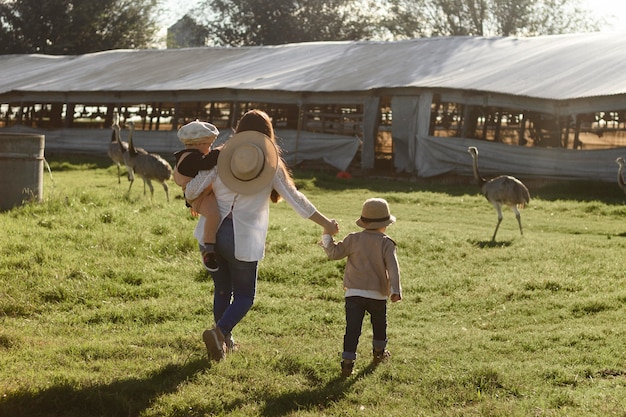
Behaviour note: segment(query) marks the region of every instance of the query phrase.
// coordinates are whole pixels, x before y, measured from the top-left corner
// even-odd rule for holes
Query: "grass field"
[[[338,377],[344,325],[341,277],[345,261],[328,261],[318,243],[322,230],[312,222],[299,218],[286,203],[272,205],[266,257],[260,264],[258,295],[252,310],[233,332],[241,349],[219,363],[208,362],[200,334],[211,325],[212,282],[202,266],[192,232],[196,222],[184,206],[180,190],[171,181],[170,204],[157,184],[154,197],[145,196],[139,179],[128,194],[125,178],[118,186],[115,169],[108,160],[80,161],[51,160],[52,176],[45,174],[44,203],[27,205],[0,214],[0,416],[621,416],[626,416],[626,197],[615,183],[558,183],[529,186],[532,200],[522,214],[525,236],[520,236],[513,213],[507,210],[495,243],[489,242],[496,222],[496,212],[469,181],[455,183],[369,179],[339,180],[324,173],[296,172],[297,185],[322,212],[340,221],[340,237],[358,229],[354,222],[366,197],[386,197],[397,220],[387,231],[398,244],[404,301],[388,305],[390,360],[374,368],[371,363],[371,326],[365,320],[355,376],[345,379]]]

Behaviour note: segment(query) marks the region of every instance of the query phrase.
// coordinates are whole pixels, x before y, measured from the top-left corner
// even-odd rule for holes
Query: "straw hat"
[[[389,206],[386,200],[379,198],[372,198],[365,201],[362,207],[362,213],[360,218],[355,221],[357,225],[365,229],[376,229],[390,225],[395,222],[396,218],[390,214]]]
[[[183,144],[188,145],[201,143],[214,140],[219,135],[219,131],[213,124],[205,122],[200,122],[198,119],[183,126],[178,130],[177,135],[179,139]]]
[[[217,172],[223,183],[231,190],[240,194],[253,194],[269,185],[275,176],[279,161],[279,155],[276,146],[270,138],[260,132],[252,131],[245,131],[236,134],[227,140],[220,152],[217,164]]]

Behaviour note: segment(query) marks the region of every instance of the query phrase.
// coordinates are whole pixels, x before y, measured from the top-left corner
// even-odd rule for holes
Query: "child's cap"
[[[219,131],[213,124],[206,122],[202,122],[195,120],[183,126],[178,130],[177,135],[180,141],[185,145],[192,144],[196,144],[212,140],[219,135]]]
[[[390,225],[396,221],[395,216],[391,215],[390,212],[389,206],[386,200],[379,198],[372,198],[365,201],[362,207],[362,213],[360,218],[355,221],[357,225],[365,229],[376,229]]]

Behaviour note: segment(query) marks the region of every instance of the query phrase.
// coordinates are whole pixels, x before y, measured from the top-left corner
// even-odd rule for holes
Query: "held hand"
[[[401,301],[402,297],[400,294],[391,294],[390,300],[393,302],[396,302]]]
[[[332,236],[337,234],[339,230],[339,227],[337,222],[335,221],[337,220],[332,219],[330,222],[330,223],[324,231],[325,234],[328,234]]]

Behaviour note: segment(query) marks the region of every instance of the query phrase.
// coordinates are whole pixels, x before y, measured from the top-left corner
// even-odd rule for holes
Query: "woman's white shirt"
[[[235,244],[235,257],[242,261],[257,261],[263,259],[269,219],[269,207],[271,190],[275,189],[292,207],[302,218],[310,218],[316,211],[315,206],[287,179],[285,166],[281,163],[271,184],[253,194],[237,194],[226,187],[217,174],[216,167],[208,171],[200,171],[198,175],[187,184],[185,195],[188,200],[196,199],[206,187],[212,184],[220,212],[220,224],[227,215],[232,214]],[[195,236],[201,244],[205,218],[201,217],[194,232]]]

